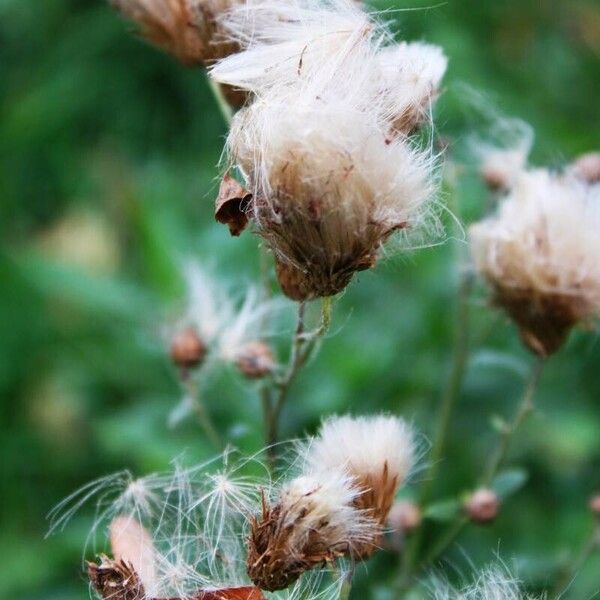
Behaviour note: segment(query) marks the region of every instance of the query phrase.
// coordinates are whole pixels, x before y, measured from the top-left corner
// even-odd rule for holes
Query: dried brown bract
[[[88,562],[88,576],[94,588],[104,600],[264,600],[264,596],[259,588],[252,586],[235,587],[212,590],[200,590],[182,597],[162,598],[155,598],[147,596],[144,588],[135,570],[128,564],[123,561],[116,561],[102,555],[100,564]]]
[[[526,347],[534,353],[543,357],[550,356],[560,349],[568,337],[572,329],[578,322],[581,311],[576,298],[564,294],[554,293],[541,294],[535,290],[504,288],[497,286],[493,301],[507,312],[519,329],[520,336]]]
[[[340,473],[333,472],[302,476],[291,481],[284,486],[276,503],[270,507],[264,500],[261,517],[252,520],[248,546],[247,571],[254,583],[263,589],[273,591],[286,588],[294,582],[306,571],[334,561],[338,556],[352,556],[354,547],[374,543],[379,534],[379,528],[371,518],[357,507],[357,500],[360,492],[347,477]]]
[[[144,588],[137,574],[134,570],[132,566],[124,561],[116,561],[102,555],[100,565],[89,561],[88,566],[88,576],[94,588],[101,596],[104,600],[146,600],[146,596]]]
[[[227,172],[222,180],[215,206],[215,217],[218,222],[228,225],[230,232],[232,236],[239,236],[248,224],[248,218],[247,211],[253,195],[244,188],[232,177]]]

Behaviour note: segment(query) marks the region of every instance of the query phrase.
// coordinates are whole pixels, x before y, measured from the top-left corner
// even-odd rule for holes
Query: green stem
[[[224,448],[223,441],[216,427],[213,422],[211,417],[200,397],[197,386],[193,379],[188,373],[182,374],[182,380],[188,396],[191,402],[192,409],[197,419],[199,424],[207,438],[216,449],[220,451]]]
[[[229,126],[232,122],[234,113],[233,110],[227,101],[222,91],[221,85],[213,80],[210,76],[207,76],[208,84],[212,92],[218,106],[220,112],[225,122]]]
[[[443,456],[452,416],[459,396],[467,366],[469,345],[469,300],[474,282],[473,276],[465,272],[461,279],[458,294],[458,301],[455,319],[453,361],[449,379],[441,400],[428,469],[425,474],[419,500],[420,506],[425,506],[430,499],[435,481]],[[402,556],[402,565],[399,585],[400,589],[407,589],[409,585],[416,564],[423,540],[423,527],[415,532]]]
[[[310,359],[318,343],[327,332],[331,323],[332,299],[328,297],[322,299],[321,321],[316,330],[306,333],[305,328],[305,320],[306,302],[300,302],[298,306],[298,313],[296,329],[294,334],[288,367],[282,378],[276,382],[277,392],[273,400],[272,396],[269,402],[270,409],[268,413],[266,423],[266,439],[268,450],[269,463],[273,464],[276,457],[275,445],[279,439],[279,426],[281,414],[285,405],[290,389],[298,374]]]
[[[499,443],[490,461],[481,483],[483,487],[488,487],[503,465],[506,459],[515,434],[528,417],[534,411],[534,396],[539,383],[545,362],[544,357],[537,357],[533,365],[526,384],[525,390],[514,417],[512,421],[504,426],[501,434]]]
[[[341,587],[339,596],[339,600],[349,600],[352,586],[352,577],[353,576],[349,575],[345,577]]]
[[[527,417],[534,410],[534,398],[544,366],[544,358],[538,357],[532,366],[531,371],[526,383],[525,389],[512,422],[506,426],[502,432],[500,440],[481,481],[481,487],[488,487],[503,466],[516,433]],[[451,525],[429,552],[419,566],[420,569],[426,568],[440,556],[462,532],[465,527],[469,524],[469,520],[464,515],[460,515],[457,521]]]

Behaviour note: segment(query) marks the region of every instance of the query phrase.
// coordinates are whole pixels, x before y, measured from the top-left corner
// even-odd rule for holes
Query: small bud
[[[255,341],[245,345],[239,353],[236,362],[237,366],[244,376],[250,379],[260,379],[270,374],[273,370],[275,366],[275,360],[272,352],[268,345],[259,341]]]
[[[600,182],[600,152],[591,152],[581,156],[572,163],[571,168],[572,173],[576,176],[590,183],[596,183]]]
[[[184,369],[193,368],[201,364],[206,354],[207,348],[198,334],[191,326],[181,331],[175,335],[171,343],[170,355],[174,364]]]
[[[473,523],[484,524],[489,523],[495,520],[498,514],[500,506],[500,500],[494,491],[487,489],[479,489],[472,494],[465,504],[465,511]]]
[[[595,516],[597,518],[600,520],[600,493],[598,493],[593,496],[590,500],[589,507],[591,511]]]
[[[408,501],[402,501],[394,504],[388,517],[388,526],[394,530],[402,532],[407,534],[412,532],[418,528],[422,522],[422,513],[420,507],[415,503]]]

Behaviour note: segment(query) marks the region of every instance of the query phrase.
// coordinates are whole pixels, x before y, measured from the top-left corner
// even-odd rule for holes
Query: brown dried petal
[[[215,206],[215,217],[218,222],[228,225],[232,236],[239,236],[246,227],[248,223],[248,217],[246,211],[252,198],[252,194],[245,189],[233,178],[229,174],[225,174],[222,180]]]

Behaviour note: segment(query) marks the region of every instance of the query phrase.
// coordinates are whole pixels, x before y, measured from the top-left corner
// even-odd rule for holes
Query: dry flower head
[[[194,65],[207,63],[236,51],[238,47],[228,39],[218,25],[218,16],[240,2],[237,0],[110,0],[111,4],[138,27],[141,33],[149,42],[172,55],[185,65]]]
[[[554,353],[561,347],[573,326],[582,321],[593,319],[600,311],[600,235],[600,185],[589,184],[573,175],[562,175],[540,169],[522,173],[501,202],[496,214],[472,226],[470,230],[472,253],[476,269],[488,280],[494,290],[494,301],[505,309],[518,326],[524,343],[535,353],[544,356]]]

